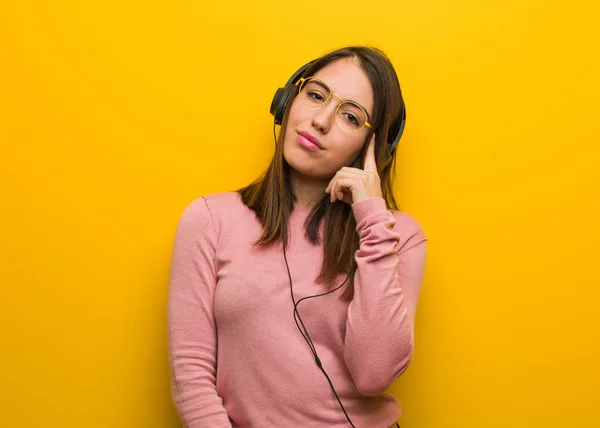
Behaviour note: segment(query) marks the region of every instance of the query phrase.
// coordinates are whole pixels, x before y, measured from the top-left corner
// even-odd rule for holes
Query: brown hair
[[[402,95],[397,75],[388,57],[380,50],[376,48],[359,46],[352,46],[333,51],[315,60],[303,75],[310,76],[334,61],[344,58],[354,58],[369,78],[374,94],[373,126],[364,142],[370,141],[374,132],[376,136],[375,147],[375,155],[381,181],[382,193],[388,209],[399,209],[393,194],[393,181],[395,174],[395,152],[390,155],[388,141],[395,136],[389,134],[390,128],[398,129],[400,114],[404,106]],[[324,250],[321,271],[315,282],[325,285],[327,289],[333,289],[333,282],[339,274],[348,274],[348,281],[344,287],[342,298],[346,300],[352,300],[354,293],[354,277],[357,267],[354,256],[359,247],[359,238],[351,206],[345,203],[330,203],[329,194],[324,193],[323,197],[313,208],[305,222],[305,235],[312,244],[319,244],[323,238]],[[261,176],[249,185],[237,190],[241,195],[243,202],[256,213],[263,226],[263,232],[254,245],[265,246],[281,240],[284,230],[284,218],[289,218],[296,199],[292,189],[289,172],[290,168],[283,155],[283,144],[277,144],[275,152],[269,166]],[[284,114],[279,141],[283,141],[291,103],[290,101]],[[364,144],[362,153],[351,166],[363,169],[367,145]],[[323,237],[319,236],[319,228],[323,221]],[[288,241],[287,233],[283,238],[287,249]]]

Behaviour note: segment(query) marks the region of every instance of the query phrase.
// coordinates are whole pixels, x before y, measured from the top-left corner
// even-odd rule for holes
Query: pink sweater
[[[170,277],[168,307],[169,346],[173,399],[184,425],[191,428],[350,427],[327,381],[295,324],[287,271],[280,245],[261,249],[251,247],[261,232],[261,223],[236,192],[225,192],[202,197],[189,204],[181,216],[175,238]],[[352,302],[339,300],[343,288],[331,294],[302,301],[298,309],[324,367],[356,428],[387,428],[394,425],[402,412],[397,399],[384,392],[406,369],[413,355],[415,314],[425,266],[427,240],[419,223],[408,214],[387,210],[383,199],[375,198],[352,204],[361,245],[355,256],[359,268],[355,276],[355,295]],[[309,212],[296,208],[289,219],[291,241],[287,254],[296,301],[305,296],[322,293],[325,289],[314,282],[322,263],[322,245],[314,246],[304,237],[303,222]],[[338,286],[346,278],[345,274],[339,277]]]

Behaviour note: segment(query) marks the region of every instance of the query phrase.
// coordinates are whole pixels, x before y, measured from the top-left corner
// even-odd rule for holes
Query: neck
[[[329,180],[322,180],[300,174],[292,168],[290,168],[290,178],[293,192],[296,197],[296,202],[295,204],[298,208],[310,211],[322,198],[325,194],[325,190],[328,184]]]

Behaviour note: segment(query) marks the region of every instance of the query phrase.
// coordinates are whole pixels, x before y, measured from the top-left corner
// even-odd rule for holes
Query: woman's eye
[[[312,98],[316,100],[316,101],[320,101],[320,102],[324,101],[323,97],[319,93],[315,92],[311,92],[307,95]]]
[[[358,118],[352,114],[350,113],[346,113],[345,116],[348,121],[352,124],[354,125],[358,125]]]

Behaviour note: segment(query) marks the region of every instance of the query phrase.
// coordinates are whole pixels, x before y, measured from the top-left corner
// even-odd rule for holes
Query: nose
[[[330,129],[335,119],[335,112],[337,108],[334,102],[328,101],[328,103],[319,108],[315,109],[312,121],[313,126],[323,133],[327,133]]]

